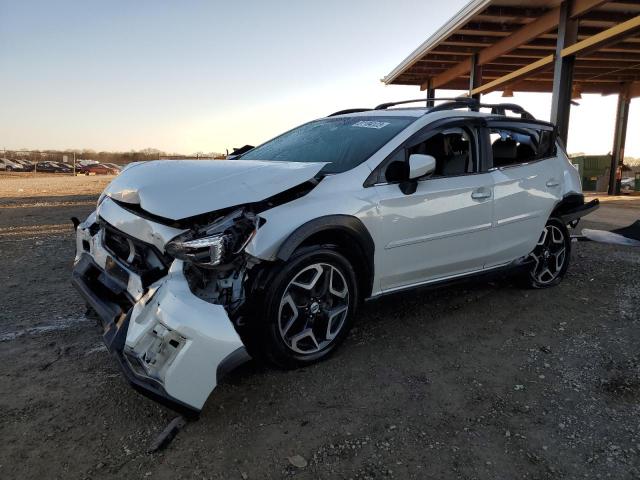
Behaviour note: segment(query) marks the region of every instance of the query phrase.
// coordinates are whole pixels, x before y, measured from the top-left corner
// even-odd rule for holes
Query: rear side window
[[[503,167],[517,165],[551,157],[556,155],[556,150],[555,135],[553,130],[544,128],[535,128],[528,126],[524,127],[516,126],[510,127],[494,126],[490,128],[490,135],[491,147],[493,155],[493,167]]]

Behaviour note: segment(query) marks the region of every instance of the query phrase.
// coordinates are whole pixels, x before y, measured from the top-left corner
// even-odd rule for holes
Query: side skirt
[[[528,268],[531,262],[527,257],[523,257],[507,264],[495,266],[490,268],[442,278],[427,281],[400,287],[380,292],[374,296],[368,297],[365,301],[371,301],[397,293],[422,289],[427,290],[443,288],[458,284],[465,283],[472,281],[486,280],[507,275],[512,275]]]

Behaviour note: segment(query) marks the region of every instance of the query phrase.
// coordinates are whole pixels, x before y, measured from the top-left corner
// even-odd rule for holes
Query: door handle
[[[491,191],[486,189],[476,189],[478,190],[474,190],[471,194],[471,198],[477,200],[489,198],[491,197]]]
[[[555,187],[559,186],[559,182],[558,182],[554,179],[550,179],[546,182],[546,186],[549,187]]]

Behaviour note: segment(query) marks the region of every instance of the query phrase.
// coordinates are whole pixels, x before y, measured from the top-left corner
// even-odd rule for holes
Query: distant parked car
[[[15,162],[15,161],[4,158],[0,159],[0,170],[11,171],[25,171],[24,167],[20,164]]]
[[[33,171],[34,169],[34,164],[30,161],[23,159],[12,159],[11,161],[20,165],[23,167],[24,171]]]
[[[44,162],[40,162],[36,163],[35,167],[37,172],[58,173],[71,173],[73,170],[69,166],[62,163],[50,161],[46,161]]]
[[[629,178],[623,178],[621,181],[621,191],[627,193],[633,191],[635,188],[635,182],[636,184],[635,178],[631,177],[627,177]]]
[[[78,159],[76,163],[76,168],[80,167],[81,166],[85,166],[89,165],[98,164],[99,162],[94,160],[88,159]]]
[[[98,175],[99,174],[109,174],[116,175],[120,173],[120,169],[109,164],[92,164],[90,165],[85,165],[80,168],[79,172],[87,175],[94,174]]]
[[[121,172],[123,168],[123,166],[113,163],[103,163],[103,165],[111,167],[119,172]]]

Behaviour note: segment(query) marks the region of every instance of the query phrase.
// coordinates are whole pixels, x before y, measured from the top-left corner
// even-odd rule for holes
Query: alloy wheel
[[[542,285],[548,284],[552,282],[561,274],[566,261],[566,255],[565,234],[558,226],[551,225],[546,225],[534,250],[529,256],[534,260],[534,265],[531,272],[532,279]]]
[[[289,349],[299,354],[307,355],[316,353],[326,348],[338,336],[345,324],[349,309],[349,288],[345,277],[339,269],[332,265],[325,263],[316,263],[306,267],[296,274],[289,283],[282,296],[279,307],[278,316],[278,323],[280,336]]]

